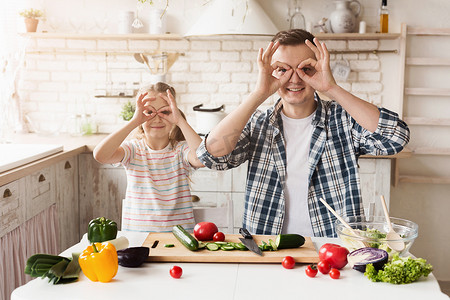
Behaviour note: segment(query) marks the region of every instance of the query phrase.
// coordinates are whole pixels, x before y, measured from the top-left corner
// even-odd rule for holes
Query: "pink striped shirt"
[[[171,232],[173,225],[181,225],[187,230],[193,230],[195,223],[193,215],[193,207],[191,199],[189,179],[188,175],[193,169],[188,160],[189,147],[185,141],[179,142],[173,148],[170,144],[162,150],[153,150],[147,146],[144,140],[132,139],[121,144],[125,152],[121,164],[125,167],[127,175],[127,186],[126,197],[123,201],[122,212],[122,230],[148,232]]]

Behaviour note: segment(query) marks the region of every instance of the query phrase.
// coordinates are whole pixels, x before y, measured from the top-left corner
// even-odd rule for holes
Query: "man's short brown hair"
[[[293,46],[297,45],[304,44],[306,40],[308,40],[315,45],[313,41],[314,37],[311,33],[302,29],[290,29],[292,30],[278,32],[272,39],[272,42],[279,42],[281,46],[282,45],[286,45]]]

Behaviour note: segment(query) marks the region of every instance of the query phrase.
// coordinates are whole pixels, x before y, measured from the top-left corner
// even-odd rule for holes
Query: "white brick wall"
[[[119,85],[128,87],[149,79],[151,75],[146,66],[135,61],[132,55],[133,51],[149,53],[156,51],[181,52],[185,56],[180,56],[171,68],[165,79],[177,89],[177,102],[190,120],[196,120],[192,107],[201,103],[210,107],[225,105],[227,113],[242,102],[255,85],[257,73],[256,57],[259,48],[266,48],[267,41],[250,37],[245,40],[209,40],[205,39],[175,40],[122,40],[32,39],[29,45],[29,51],[56,51],[56,55],[48,54],[29,54],[26,58],[27,64],[22,73],[19,88],[24,113],[33,117],[33,121],[60,126],[58,117],[50,122],[46,116],[51,114],[60,115],[67,119],[71,114],[94,113],[99,132],[110,132],[123,124],[118,115],[123,104],[132,98],[94,98],[95,92],[105,91],[109,85],[119,89]],[[381,92],[383,88],[381,82],[380,61],[378,55],[361,53],[362,54],[331,54],[332,62],[344,59],[348,61],[352,70],[347,82],[340,82],[342,87],[371,102],[380,105],[382,101]],[[379,48],[379,41],[358,41],[326,40],[326,45],[330,51],[355,50],[374,50]],[[100,55],[82,54],[83,51],[100,51],[110,52],[131,51],[130,55]],[[279,97],[275,94],[263,104],[262,108],[272,105]],[[81,52],[63,54],[68,50]]]

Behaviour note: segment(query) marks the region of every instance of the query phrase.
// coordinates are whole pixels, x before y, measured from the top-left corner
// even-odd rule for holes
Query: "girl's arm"
[[[109,135],[95,147],[93,154],[95,159],[99,162],[105,164],[111,164],[120,162],[124,156],[124,151],[121,145],[122,143],[131,132],[135,128],[143,123],[147,120],[153,118],[157,113],[145,105],[156,98],[145,98],[147,93],[143,94],[140,94],[136,102],[136,110],[132,119],[124,126],[115,132],[114,132]]]
[[[166,100],[169,104],[170,110],[170,114],[164,114],[169,110],[162,110],[158,111],[158,115],[162,118],[165,119],[179,127],[185,137],[190,150],[188,156],[188,160],[191,165],[196,168],[204,167],[204,166],[197,157],[196,151],[202,140],[199,136],[188,123],[181,115],[174,98],[170,91],[166,90],[166,95],[160,94],[161,97]]]

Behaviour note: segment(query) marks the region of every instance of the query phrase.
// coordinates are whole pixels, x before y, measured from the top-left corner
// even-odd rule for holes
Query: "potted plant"
[[[31,8],[30,9],[26,9],[21,11],[19,15],[23,17],[25,22],[27,32],[36,32],[39,20],[38,18],[42,17],[44,13],[40,10]]]

